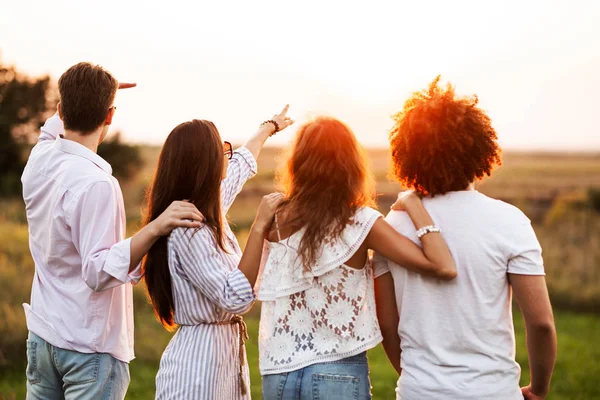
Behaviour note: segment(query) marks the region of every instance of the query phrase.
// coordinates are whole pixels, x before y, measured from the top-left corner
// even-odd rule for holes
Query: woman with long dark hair
[[[204,223],[199,229],[176,229],[168,236],[162,237],[150,250],[144,264],[146,282],[150,299],[158,318],[167,329],[179,328],[163,354],[156,380],[156,399],[249,399],[249,376],[244,346],[248,334],[241,315],[251,308],[255,300],[253,289],[258,273],[264,238],[270,227],[275,210],[282,198],[282,194],[274,193],[264,197],[252,226],[245,251],[242,253],[235,237],[225,219],[225,214],[247,180],[257,173],[256,159],[264,143],[269,136],[290,125],[293,121],[286,116],[287,106],[282,113],[263,123],[255,135],[236,151],[232,151],[231,144],[223,142],[214,124],[204,120],[194,120],[180,124],[169,135],[160,154],[157,170],[148,197],[147,221],[151,221],[165,209],[174,199],[187,200],[195,205],[204,217]]]
[[[263,377],[263,395],[265,399],[371,399],[366,351],[384,340],[397,340],[397,326],[385,331],[383,337],[376,314],[373,270],[369,262],[368,251],[372,249],[410,270],[444,280],[451,280],[457,275],[451,253],[416,195],[407,195],[401,200],[419,233],[423,250],[406,237],[399,234],[372,207],[374,203],[373,179],[368,170],[364,154],[351,130],[344,124],[333,118],[321,117],[300,127],[283,170],[282,180],[286,198],[275,216],[274,228],[268,236],[269,250],[257,296],[262,302],[259,340],[261,373]],[[393,286],[390,276],[385,274],[387,292],[377,294],[377,299],[395,305]]]

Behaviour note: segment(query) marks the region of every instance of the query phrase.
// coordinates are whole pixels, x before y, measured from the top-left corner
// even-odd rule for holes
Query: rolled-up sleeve
[[[76,201],[69,214],[68,222],[71,228],[73,243],[81,258],[82,270],[82,277],[88,286],[95,291],[102,291],[129,282],[136,283],[141,277],[141,266],[129,273],[131,239],[121,240],[123,235],[119,222],[120,218],[117,199],[112,183],[107,181],[99,181],[91,184],[87,187]]]
[[[65,133],[64,125],[57,112],[45,121],[44,125],[40,128],[40,134],[38,140],[38,145],[43,145],[53,143],[56,138],[61,135]]]
[[[241,191],[246,181],[256,175],[257,171],[257,163],[252,153],[246,147],[240,147],[234,152],[231,160],[230,160],[226,178],[223,181],[221,187],[221,197],[223,212],[227,212],[227,211],[237,196]]]
[[[132,271],[128,272],[131,260],[131,238],[128,238],[117,243],[112,246],[105,262],[105,271],[122,282],[131,282],[135,284],[139,282],[143,275],[140,262]],[[125,265],[127,269],[123,268]]]
[[[246,276],[239,269],[227,270],[221,255],[217,250],[216,243],[209,229],[205,227],[194,233],[190,231],[177,240],[176,247],[182,270],[193,285],[197,288],[212,302],[229,313],[243,314],[251,308],[255,300],[255,294]]]

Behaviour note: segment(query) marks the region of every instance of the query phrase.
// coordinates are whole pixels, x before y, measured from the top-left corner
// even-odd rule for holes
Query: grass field
[[[599,155],[539,154],[510,153],[505,155],[503,167],[495,173],[494,177],[479,184],[478,191],[506,200],[522,208],[531,217],[543,248],[548,283],[556,313],[556,320],[559,338],[559,353],[550,399],[600,399],[600,248],[600,215],[585,204],[587,189],[600,187],[600,159]],[[20,200],[0,201],[0,337],[0,399],[24,399],[25,340],[27,333],[21,303],[29,301],[31,281],[34,269],[28,248],[28,238],[23,205]],[[171,336],[155,320],[145,296],[144,287],[135,287],[136,360],[131,363],[132,379],[127,399],[152,399],[154,391],[154,379],[160,356]],[[232,208],[229,217],[241,243],[245,243],[246,231],[252,220],[261,196],[275,189],[273,181],[279,157],[277,149],[265,149],[259,160],[259,175],[250,181]],[[135,180],[123,183],[130,234],[139,227],[140,209],[145,187],[151,177],[158,152],[157,148],[144,148],[145,165]],[[396,376],[378,347],[369,354],[374,395],[376,399],[392,399]],[[388,156],[386,151],[371,150],[369,155],[378,184],[380,210],[384,213],[394,199],[399,186],[387,180]],[[256,337],[259,307],[255,307],[247,318],[251,337],[248,347],[252,377],[252,393],[254,398],[260,398],[260,379],[258,375]],[[516,312],[517,358],[523,369],[523,383],[528,377],[523,325],[520,316]]]
[[[568,312],[557,312],[556,321],[559,337],[559,354],[549,399],[562,400],[585,400],[600,399],[600,386],[596,380],[600,375],[600,346],[596,345],[600,332],[600,319],[596,316],[575,314]],[[171,335],[166,332],[144,326],[139,315],[136,322],[136,351],[138,358],[131,363],[131,384],[126,399],[152,399],[155,391],[154,380],[158,366],[158,359],[143,353],[144,347],[150,343],[153,348],[152,354],[157,353],[166,346]],[[381,346],[369,351],[369,359],[374,399],[393,399],[397,374],[389,365]],[[247,347],[251,371],[252,398],[260,399],[260,375],[258,374],[257,341],[258,320],[255,316],[248,318],[248,323],[250,338]],[[12,370],[0,378],[0,395],[7,399],[25,399],[24,375],[23,370]],[[527,384],[528,372],[523,324],[519,314],[515,314],[517,338],[517,359],[523,367],[522,383]],[[139,342],[146,343],[140,347]]]

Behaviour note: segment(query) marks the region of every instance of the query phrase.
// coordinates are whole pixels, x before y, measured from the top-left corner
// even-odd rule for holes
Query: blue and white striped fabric
[[[225,227],[227,254],[217,247],[215,238],[207,227],[197,230],[178,228],[172,232],[169,238],[169,264],[175,308],[175,322],[180,326],[164,352],[156,379],[156,399],[203,399],[220,400],[249,399],[251,394],[242,395],[239,376],[239,334],[237,325],[211,325],[205,324],[230,320],[236,314],[243,314],[251,308],[255,300],[253,290],[245,276],[238,268],[242,253],[235,237],[227,223]],[[223,213],[227,211],[247,180],[256,174],[257,168],[256,160],[248,149],[243,147],[234,152],[226,177],[221,186],[221,198]],[[245,381],[249,387],[250,380],[247,361],[244,367]]]

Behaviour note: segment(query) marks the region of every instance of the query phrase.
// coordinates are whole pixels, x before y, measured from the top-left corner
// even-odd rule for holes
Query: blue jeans
[[[81,353],[55,347],[30,331],[27,343],[27,400],[64,400],[74,399],[81,400],[120,400],[124,399],[130,379],[128,364],[118,360],[106,353]]]
[[[262,376],[262,384],[263,400],[371,400],[371,386],[369,376],[369,370],[366,351],[355,356],[336,361],[314,364],[291,372]]]

